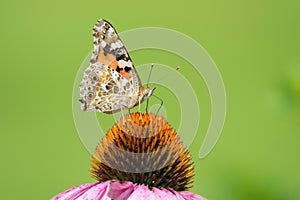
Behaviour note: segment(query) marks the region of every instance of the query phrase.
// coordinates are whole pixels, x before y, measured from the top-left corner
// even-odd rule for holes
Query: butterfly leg
[[[139,113],[141,111],[140,106],[141,108],[140,104],[141,106],[141,98],[139,98],[139,104],[138,102],[139,108]]]
[[[141,107],[140,109],[141,105],[141,102],[142,98],[139,98],[138,104],[139,108],[139,113],[141,109]],[[143,118],[141,116],[143,115],[140,115],[140,119],[143,123]]]
[[[122,117],[124,117],[124,113],[123,110],[124,110],[122,106],[121,111]]]
[[[146,113],[148,113],[149,100],[149,97],[146,101]]]
[[[123,110],[126,109],[128,110],[128,114],[132,113],[130,112],[130,108],[123,104],[121,104],[122,106],[121,111],[122,109],[122,117],[123,115]]]

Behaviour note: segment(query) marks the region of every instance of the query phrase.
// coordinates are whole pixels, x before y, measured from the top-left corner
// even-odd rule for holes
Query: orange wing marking
[[[113,69],[118,71],[117,69],[119,65],[118,66],[118,61],[116,59],[115,55],[111,54],[104,55],[104,51],[102,47],[100,50],[100,52],[98,56],[97,62],[102,63],[107,65]],[[131,76],[131,74],[125,71],[125,70],[121,68],[121,70],[119,70],[119,72],[122,76],[128,80],[130,80]]]

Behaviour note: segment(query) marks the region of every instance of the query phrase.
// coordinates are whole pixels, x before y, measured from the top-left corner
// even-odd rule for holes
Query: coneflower
[[[90,171],[92,175],[98,182],[91,184],[86,184],[72,188],[52,198],[52,200],[95,199],[112,199],[116,200],[135,199],[169,199],[204,200],[205,198],[185,191],[192,187],[194,172],[194,167],[188,150],[184,146],[177,133],[163,117],[152,114],[131,113],[122,117],[120,121],[114,124],[113,126],[99,143],[92,158]]]

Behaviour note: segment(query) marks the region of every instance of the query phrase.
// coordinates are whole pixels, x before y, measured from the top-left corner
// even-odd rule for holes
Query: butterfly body
[[[105,113],[114,113],[124,109],[129,109],[141,103],[152,95],[154,88],[144,87],[141,85],[141,81],[125,48],[122,42],[118,36],[114,28],[105,20],[98,20],[93,30],[94,42],[94,49],[89,67],[85,70],[83,78],[80,85],[81,107],[83,111],[94,111],[96,110]]]

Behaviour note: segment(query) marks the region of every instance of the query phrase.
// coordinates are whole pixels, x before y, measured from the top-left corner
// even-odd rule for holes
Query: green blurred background
[[[77,70],[85,57],[92,49],[92,40],[91,31],[94,24],[100,17],[110,21],[120,32],[134,28],[152,26],[170,28],[188,35],[201,44],[209,53],[217,65],[223,78],[227,95],[227,117],[221,137],[213,151],[203,160],[198,159],[200,144],[207,129],[210,116],[210,105],[208,93],[201,77],[191,80],[193,87],[199,89],[198,97],[201,108],[201,122],[198,134],[190,148],[196,168],[195,182],[192,191],[211,199],[265,199],[300,199],[300,167],[299,154],[300,146],[300,25],[300,2],[295,0],[281,1],[240,1],[236,0],[222,1],[161,1],[154,0],[146,2],[138,1],[32,1],[11,0],[0,2],[1,38],[1,59],[0,78],[1,104],[1,166],[1,199],[48,199],[54,195],[73,186],[94,181],[88,173],[90,155],[82,144],[76,131],[72,114],[72,89]],[[193,75],[192,70],[185,61],[171,54],[154,50],[141,50],[130,54],[136,66],[152,62],[181,67],[180,72],[189,79]],[[171,122],[176,119],[176,113],[172,111],[172,98],[162,89],[156,91],[164,100]],[[107,116],[99,114],[99,118]]]

